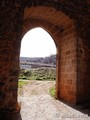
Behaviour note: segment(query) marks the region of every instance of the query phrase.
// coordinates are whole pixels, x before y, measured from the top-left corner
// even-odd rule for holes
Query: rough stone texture
[[[89,43],[89,39],[88,42],[88,43],[87,45],[87,42],[85,45],[85,41],[83,41],[78,35],[77,40],[77,45],[78,47],[77,52],[78,50],[77,56],[78,60],[77,58],[77,64],[78,62],[77,67],[77,72],[78,70],[77,75],[77,101],[80,102],[85,102],[83,103],[88,102],[90,101],[90,54],[89,56],[90,52],[90,47],[88,44],[90,44]]]
[[[58,75],[59,73],[59,89],[60,99],[62,99],[71,103],[76,103],[76,93],[77,95],[76,86],[77,77],[76,73],[77,75],[76,67],[77,63],[76,50],[76,36],[75,25],[74,27],[73,23],[69,22],[71,23],[69,23],[66,25],[66,29],[61,33],[61,41],[59,53],[59,65],[58,67],[59,71]]]
[[[12,120],[12,117],[16,115],[13,114],[13,111],[17,111],[16,105],[17,103],[17,87],[18,83],[19,65],[19,54],[20,50],[19,49],[20,45],[21,35],[19,37],[19,34],[21,34],[22,22],[23,10],[22,8],[17,6],[14,2],[10,3],[10,1],[0,1],[3,3],[0,3],[0,37],[0,71],[0,119],[3,120]]]
[[[54,0],[21,0],[2,0],[0,3],[0,56],[0,109],[9,109],[13,107],[17,104],[17,90],[18,86],[17,85],[19,70],[19,62],[20,46],[22,35],[22,28],[23,30],[23,35],[29,30],[35,27],[41,27],[45,29],[46,31],[50,33],[56,44],[57,50],[57,83],[56,87],[57,91],[57,98],[62,99],[68,102],[76,104],[77,103],[90,101],[90,62],[89,64],[90,58],[90,43],[89,39],[90,37],[90,1],[88,0]]]

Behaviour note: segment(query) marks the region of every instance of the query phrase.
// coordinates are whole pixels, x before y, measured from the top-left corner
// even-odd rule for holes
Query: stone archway
[[[90,13],[89,9],[90,3],[88,0],[84,1],[75,1],[55,0],[50,0],[44,1],[40,0],[36,0],[28,1],[30,0],[14,1],[10,3],[9,2],[11,1],[5,1],[3,0],[1,3],[1,18],[0,22],[1,26],[0,33],[0,45],[1,43],[0,52],[0,89],[1,87],[0,96],[0,107],[1,111],[4,110],[14,110],[16,109],[17,101],[17,88],[19,69],[19,60],[20,46],[22,35],[22,24],[23,26],[23,33],[29,29],[35,26],[41,26],[46,29],[51,35],[55,41],[56,45],[58,49],[57,58],[57,67],[58,67],[57,71],[58,75],[57,77],[58,81],[57,88],[57,96],[58,98],[73,104],[89,102],[90,100],[90,63],[89,65],[90,57],[90,40],[89,42],[90,34]],[[24,14],[24,18],[23,20],[23,16]]]
[[[41,27],[47,31],[52,37],[55,41],[55,42],[57,49],[58,53],[57,54],[57,73],[56,84],[56,88],[57,92],[56,93],[57,99],[62,99],[69,102],[74,103],[76,102],[76,96],[74,95],[70,95],[73,94],[71,93],[76,94],[76,86],[74,85],[76,81],[76,78],[72,76],[76,76],[76,64],[72,63],[76,58],[76,47],[75,45],[76,41],[75,36],[76,32],[75,29],[74,21],[72,20],[67,16],[60,11],[58,11],[51,7],[33,7],[31,8],[26,8],[24,14],[23,34],[24,33],[25,33],[30,29],[34,27],[40,26]],[[60,16],[57,21],[58,14]],[[70,69],[71,70],[72,68],[72,73],[71,73]],[[49,12],[49,16],[48,14]],[[68,45],[68,49],[67,47]],[[57,14],[54,14],[55,13]]]

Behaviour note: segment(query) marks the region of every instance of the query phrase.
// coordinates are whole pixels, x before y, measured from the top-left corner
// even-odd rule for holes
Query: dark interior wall
[[[79,36],[77,38],[77,52],[78,50],[77,57],[77,64],[78,62],[77,67],[77,103],[86,103],[90,102],[90,45],[89,47],[90,41],[88,39],[84,39]]]
[[[14,2],[11,3],[7,1],[2,1],[0,8],[0,110],[1,108],[8,109],[6,108],[11,109],[16,106],[17,100],[17,89],[19,68],[19,52],[20,42],[22,34],[21,33],[22,29],[23,13],[23,8],[19,6],[19,2],[17,5],[16,2]]]

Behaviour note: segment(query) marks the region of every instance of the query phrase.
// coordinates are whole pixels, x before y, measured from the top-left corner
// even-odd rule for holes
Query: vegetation
[[[55,80],[56,78],[56,72],[55,68],[39,68],[35,69],[26,70],[28,69],[22,69],[20,72],[19,79],[28,80]]]
[[[56,91],[55,87],[52,87],[49,92],[51,93],[49,94],[53,97],[55,97]]]
[[[44,58],[42,57],[20,57],[20,62],[28,62],[26,63],[30,62],[41,63],[51,64],[56,65],[56,55],[51,55],[49,56]]]
[[[22,86],[28,84],[30,82],[28,81],[19,80],[18,85],[19,89],[20,88],[24,87]]]
[[[38,68],[36,69],[32,69],[28,70],[26,69],[22,69],[20,72],[18,85],[19,89],[19,94],[22,94],[22,88],[23,86],[28,84],[29,83],[31,82],[28,80],[40,80],[45,81],[43,80],[48,81],[50,81],[51,79],[51,81],[56,79],[56,72],[55,68]],[[56,86],[52,87],[51,88],[49,91],[51,96],[54,97],[55,97],[56,89],[55,91],[55,87]],[[36,94],[34,90],[33,92],[35,94]]]
[[[52,80],[51,81],[56,79],[56,70],[55,68],[51,68],[43,67],[27,69],[28,67],[26,66],[30,63],[28,62],[34,62],[38,64],[39,63],[43,64],[42,63],[46,64],[55,65],[56,65],[56,55],[51,55],[51,56],[43,58],[25,58],[21,57],[20,59],[20,63],[21,62],[26,64],[27,65],[22,67],[22,64],[20,64],[21,68],[19,76],[19,80],[18,84],[19,90],[19,94],[22,94],[22,87],[27,84],[30,83],[29,80],[38,80],[45,81],[43,80],[48,81]],[[51,96],[55,97],[55,87],[53,87],[49,90],[51,95]],[[34,92],[33,90],[32,93],[36,94],[35,90]]]

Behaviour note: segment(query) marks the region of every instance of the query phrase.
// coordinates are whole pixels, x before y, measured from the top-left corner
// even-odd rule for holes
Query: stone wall
[[[82,1],[78,0],[69,1],[63,0],[48,0],[44,1],[40,0],[32,0],[32,2],[29,0],[20,0],[10,1],[4,0],[0,2],[0,37],[0,70],[0,109],[16,110],[17,98],[18,81],[19,67],[19,63],[20,47],[22,36],[22,28],[26,23],[26,27],[24,28],[24,32],[28,31],[30,29],[38,26],[43,28],[50,33],[54,40],[57,48],[57,86],[56,84],[57,92],[57,98],[62,99],[69,102],[74,104],[82,102],[90,101],[90,62],[89,64],[90,58],[90,40],[89,42],[90,34],[90,4],[89,0]],[[23,19],[24,9],[28,7],[32,8],[31,9],[32,16],[29,21],[29,19]],[[33,14],[33,10],[37,12],[36,10],[39,10],[38,15],[37,13]],[[44,12],[42,10],[48,10]],[[42,9],[40,7],[41,5]]]
[[[70,21],[65,27],[64,31],[61,33],[60,34],[60,38],[58,56],[58,89],[58,98],[67,102],[77,104],[86,103],[90,101],[90,67],[89,60],[90,62],[90,43],[88,37],[87,39],[83,39],[83,38],[80,34],[74,21],[72,22]]]
[[[89,40],[86,40],[87,41],[85,44],[85,39],[84,41],[82,38],[81,39],[79,35],[77,35],[77,99],[78,103],[86,103],[90,101],[90,51]],[[87,44],[86,44],[87,42],[89,43]]]
[[[0,6],[0,17],[1,15],[0,24],[0,109],[7,109],[9,110],[14,109],[17,103],[17,89],[18,83],[19,65],[19,59],[20,45],[20,41],[22,37],[21,33],[22,31],[23,12],[23,7],[20,7],[20,3],[18,3],[14,2],[14,1],[10,3],[9,1],[1,1]]]
[[[77,77],[76,68],[77,61],[76,56],[76,33],[74,23],[70,21],[70,22],[67,23],[64,30],[61,34],[60,36],[61,38],[61,43],[59,47],[60,48],[59,51],[59,65],[58,67],[59,71],[58,75],[59,73],[59,98],[65,101],[67,101],[71,103],[74,103],[75,105],[76,101],[76,79],[77,81],[76,75]]]

